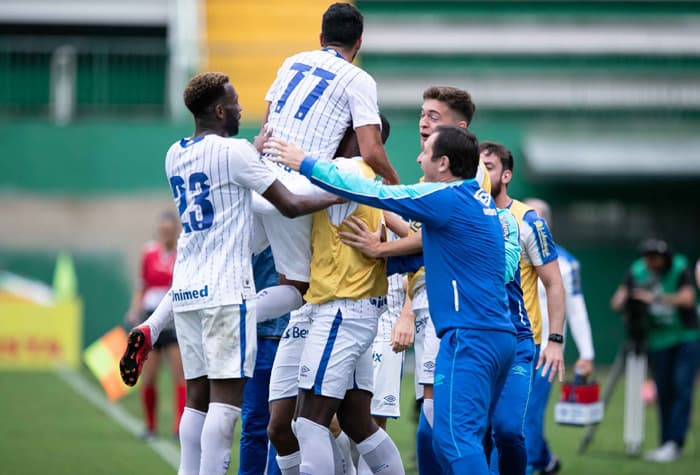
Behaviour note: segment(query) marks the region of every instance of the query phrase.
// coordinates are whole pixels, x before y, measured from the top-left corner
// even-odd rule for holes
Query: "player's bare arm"
[[[355,128],[361,155],[366,163],[379,175],[383,178],[386,184],[399,184],[399,178],[396,171],[389,161],[381,138],[380,127],[377,125],[366,125]]]
[[[408,222],[404,220],[398,215],[392,212],[384,211],[384,220],[387,227],[395,234],[401,238],[408,236],[410,230],[410,226]]]
[[[329,194],[325,197],[320,198],[312,197],[308,197],[291,193],[279,180],[275,180],[270,186],[262,195],[266,199],[272,203],[286,218],[293,218],[325,209],[332,205],[344,201],[337,197]]]
[[[546,290],[548,312],[550,320],[550,333],[563,334],[565,307],[565,292],[561,278],[558,262],[556,260],[535,268]],[[555,373],[558,373],[559,380],[563,382],[564,372],[564,365],[562,344],[550,341],[540,355],[539,361],[537,363],[536,369],[542,368],[542,376],[545,377],[549,374],[549,381],[552,381]]]
[[[397,353],[407,350],[414,343],[415,335],[415,315],[412,310],[412,301],[407,295],[400,315],[392,328],[392,340],[391,342],[392,350]]]

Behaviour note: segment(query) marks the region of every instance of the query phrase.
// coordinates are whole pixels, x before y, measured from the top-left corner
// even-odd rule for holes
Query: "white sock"
[[[292,423],[299,443],[301,455],[300,473],[305,474],[330,474],[335,473],[335,468],[333,452],[333,437],[328,428],[304,418],[299,417]]]
[[[383,429],[379,428],[376,432],[363,441],[356,445],[361,456],[370,468],[372,474],[393,475],[404,475],[405,473],[399,452],[396,446],[388,435]]]
[[[372,472],[367,463],[363,457],[360,457],[358,462],[357,473],[359,475],[372,475]]]
[[[199,475],[200,470],[201,448],[201,438],[202,428],[206,417],[206,413],[186,406],[180,420],[179,431],[179,436],[181,449],[180,454],[180,463],[178,475]]]
[[[276,455],[277,464],[280,469],[282,475],[300,475],[300,467],[301,459],[300,450],[293,453],[285,456]]]
[[[157,341],[162,329],[172,325],[174,318],[172,299],[169,291],[163,298],[158,306],[150,316],[143,322],[148,325],[150,328],[151,343],[153,344]]]
[[[424,399],[423,404],[423,412],[425,416],[427,421],[431,428],[433,427],[434,419],[434,399]]]
[[[202,451],[200,469],[200,475],[225,475],[230,465],[231,449],[235,424],[241,413],[240,408],[225,403],[211,402],[209,406],[207,416],[202,429],[201,442]]]
[[[343,431],[334,439],[340,452],[340,454],[344,462],[345,470],[346,475],[355,475],[356,473],[355,467],[353,463],[351,449],[351,442],[349,437]]]
[[[277,318],[302,306],[304,302],[302,296],[297,288],[291,285],[278,285],[261,290],[257,295],[256,300],[256,315],[258,323]]]

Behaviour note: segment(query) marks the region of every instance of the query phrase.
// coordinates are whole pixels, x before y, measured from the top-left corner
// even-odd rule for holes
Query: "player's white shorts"
[[[414,379],[415,383],[416,399],[421,399],[423,396],[423,384],[433,384],[436,360],[439,349],[440,341],[437,335],[429,313],[426,288],[423,286],[415,292],[412,302],[413,311],[415,315],[416,328],[414,345],[415,353],[415,362]]]
[[[306,215],[291,219],[283,216],[270,204],[264,198],[254,197],[253,208],[258,217],[267,242],[271,246],[276,270],[290,280],[305,282],[309,281],[311,255],[311,235],[312,215]],[[275,174],[278,180],[293,193],[300,195],[315,196],[319,194],[319,189],[305,177],[296,172],[286,170],[282,167],[268,160],[264,161]],[[263,238],[254,236],[253,243],[254,250],[265,244]],[[260,226],[256,224],[255,233],[259,233]]]
[[[379,315],[383,312],[386,306],[386,296],[360,300],[340,299],[317,305],[311,305],[311,326],[304,346],[299,369],[299,389],[313,390],[315,394],[338,399],[343,399],[347,389],[358,389],[373,392],[372,344],[376,335]]]
[[[387,339],[378,335],[373,344],[373,352],[372,352],[374,375],[374,390],[371,405],[371,415],[376,416],[398,418],[400,415],[400,391],[404,357],[404,352],[395,353],[390,346],[391,338]]]
[[[257,350],[255,301],[249,301],[239,305],[232,305],[179,312],[175,312],[174,318],[185,378],[187,380],[205,376],[211,379],[229,379],[253,376]]]
[[[306,304],[300,308],[291,312],[289,323],[282,336],[275,357],[271,374],[269,393],[269,401],[298,397],[298,385],[299,363],[310,326],[310,305]]]

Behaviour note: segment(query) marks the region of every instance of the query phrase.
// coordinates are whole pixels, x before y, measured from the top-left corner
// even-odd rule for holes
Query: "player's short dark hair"
[[[450,161],[450,170],[453,176],[467,179],[475,177],[478,168],[479,160],[479,146],[477,137],[465,128],[454,126],[439,126],[434,131],[438,134],[433,145],[433,154],[432,158],[436,159],[444,155],[448,157]]]
[[[458,115],[458,117],[466,122],[468,127],[472,121],[476,108],[470,94],[465,90],[449,86],[431,86],[423,92],[423,100],[433,99],[445,103],[452,112]]]
[[[224,97],[226,93],[225,86],[229,81],[229,77],[226,74],[218,72],[204,72],[196,75],[190,80],[185,89],[183,97],[186,106],[195,117],[199,117],[203,115],[207,108]]]
[[[514,168],[514,162],[513,157],[511,153],[506,147],[501,144],[495,142],[487,141],[483,141],[479,146],[479,155],[485,151],[486,151],[488,156],[494,154],[499,157],[500,161],[501,161],[503,170],[508,170],[512,172]]]
[[[380,113],[381,127],[381,137],[382,143],[386,143],[390,134],[390,124],[387,118],[384,114]]]
[[[333,3],[326,11],[323,15],[321,33],[323,46],[336,46],[346,48],[352,47],[362,35],[363,31],[363,17],[359,10],[351,4],[347,3]]]

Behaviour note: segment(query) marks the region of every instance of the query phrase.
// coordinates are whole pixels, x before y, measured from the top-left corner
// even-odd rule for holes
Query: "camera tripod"
[[[647,368],[647,356],[643,345],[632,340],[627,340],[619,350],[613,364],[608,378],[602,390],[602,400],[606,408],[616,387],[624,372],[625,376],[624,432],[623,438],[626,454],[635,456],[639,455],[644,437],[644,407],[641,395],[641,389],[646,376]],[[578,449],[578,453],[582,454],[586,451],[594,436],[598,424],[594,424],[587,427]]]

